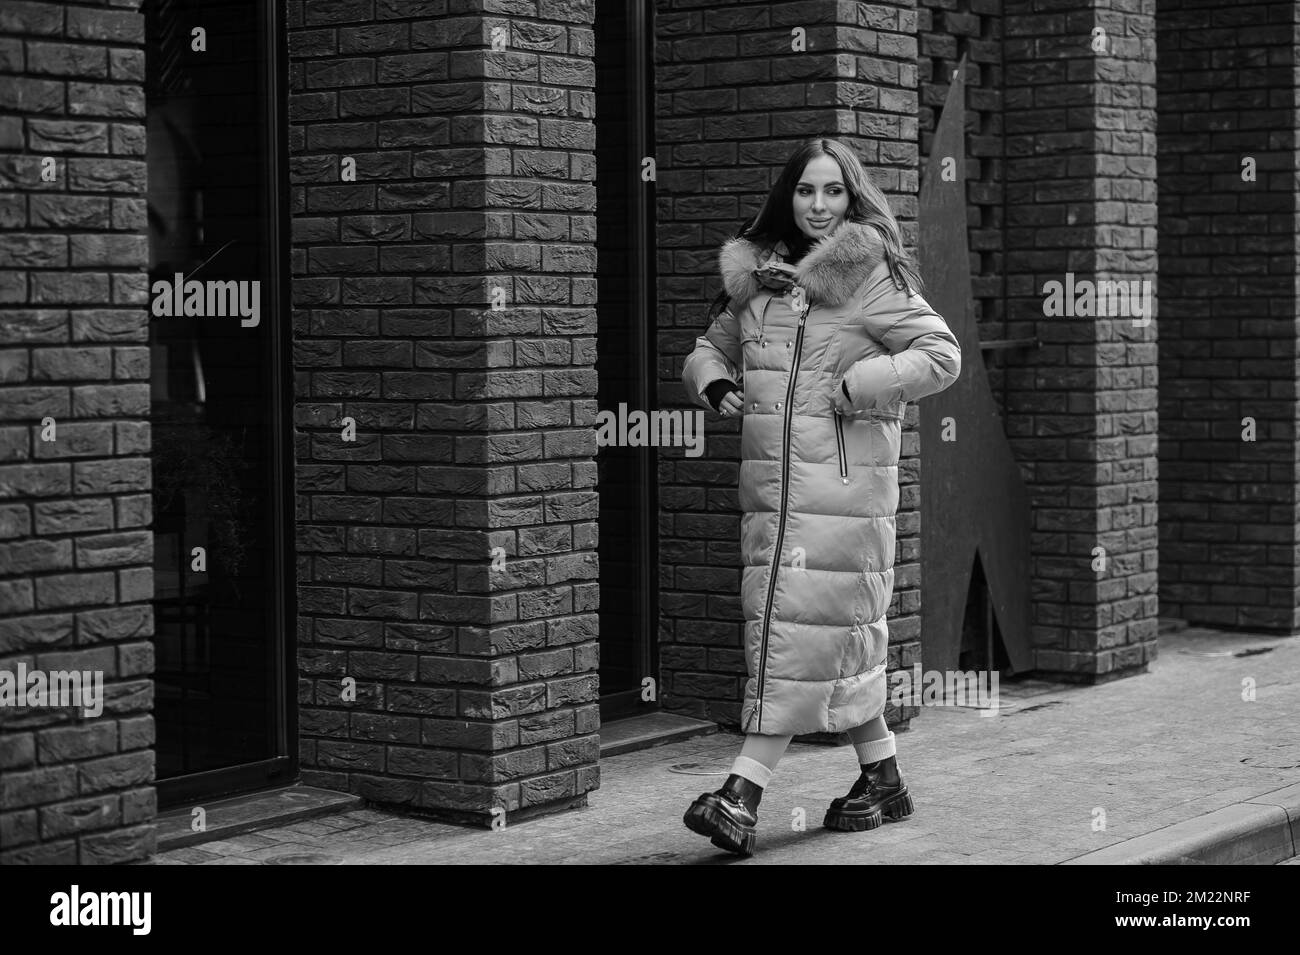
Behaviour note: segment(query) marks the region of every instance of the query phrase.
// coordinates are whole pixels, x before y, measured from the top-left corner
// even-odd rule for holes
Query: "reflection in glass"
[[[252,762],[276,755],[278,625],[274,619],[276,495],[272,468],[276,377],[271,338],[276,310],[267,295],[272,250],[268,248],[272,176],[264,83],[267,40],[256,0],[217,3],[154,0],[143,5],[147,20],[147,133],[154,481],[157,777],[164,779]],[[179,274],[186,283],[259,283],[262,320],[250,328],[236,315],[211,314],[213,300],[202,295],[178,316],[160,299]],[[214,284],[218,294],[242,287]]]
[[[620,405],[644,412],[652,411],[654,362],[649,330],[654,318],[649,240],[639,227],[645,222],[642,206],[648,203],[641,165],[649,126],[646,57],[636,49],[650,34],[648,6],[643,0],[598,5],[596,16],[596,102],[598,345],[598,409],[618,414]],[[655,448],[607,445],[598,453],[600,608],[600,683],[602,720],[607,721],[655,707],[641,698],[642,679],[655,676],[655,563],[654,486]]]

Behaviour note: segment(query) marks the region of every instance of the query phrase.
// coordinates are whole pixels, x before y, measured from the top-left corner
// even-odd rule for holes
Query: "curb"
[[[1065,861],[1061,865],[1167,865],[1194,864],[1273,865],[1295,857],[1300,843],[1300,784],[1293,784],[1188,820],[1165,827]]]

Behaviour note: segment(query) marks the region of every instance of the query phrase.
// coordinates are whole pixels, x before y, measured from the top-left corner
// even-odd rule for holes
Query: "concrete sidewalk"
[[[367,808],[161,853],[157,864],[701,863],[850,864],[1276,861],[1294,854],[1300,820],[1300,640],[1191,629],[1161,635],[1159,656],[1147,674],[1091,687],[1002,684],[1002,711],[995,718],[961,707],[929,706],[899,738],[899,763],[918,809],[911,818],[864,833],[833,833],[819,827],[826,803],[846,790],[858,773],[852,748],[794,744],[783,759],[761,805],[756,856],[746,861],[720,851],[682,825],[681,816],[693,797],[722,783],[741,737],[722,733],[602,760],[602,783],[585,809],[508,825],[500,831],[465,828]],[[1253,681],[1255,700],[1243,700],[1243,681]]]

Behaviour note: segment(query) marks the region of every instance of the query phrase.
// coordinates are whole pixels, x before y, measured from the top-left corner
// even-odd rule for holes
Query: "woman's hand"
[[[731,391],[724,396],[719,403],[719,413],[724,417],[737,417],[743,415],[744,399],[743,391]]]
[[[763,287],[776,291],[785,291],[795,283],[795,267],[786,263],[770,262],[763,267],[754,270],[755,277]]]
[[[830,396],[830,401],[833,409],[843,415],[848,415],[852,414],[854,410],[850,399],[844,392],[843,384],[841,378],[841,382],[834,384]]]

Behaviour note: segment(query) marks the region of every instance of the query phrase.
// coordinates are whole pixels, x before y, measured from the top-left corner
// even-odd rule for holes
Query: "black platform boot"
[[[826,828],[843,831],[863,831],[879,827],[885,819],[896,820],[905,818],[914,812],[913,803],[897,769],[896,756],[892,756],[870,764],[860,764],[861,774],[846,796],[836,798],[832,802],[823,823]]]
[[[756,839],[756,813],[764,788],[739,775],[731,774],[721,788],[714,793],[703,794],[692,803],[683,818],[685,825],[694,832],[710,836],[714,845],[725,850],[747,856],[752,855]]]

